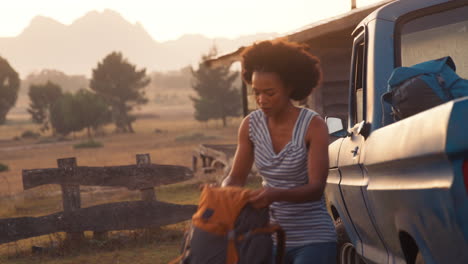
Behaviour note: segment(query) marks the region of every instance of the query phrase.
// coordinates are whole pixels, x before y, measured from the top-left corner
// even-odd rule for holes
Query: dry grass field
[[[0,218],[7,218],[23,216],[40,216],[62,211],[60,188],[56,185],[49,185],[23,191],[21,173],[22,169],[51,168],[57,167],[57,158],[76,157],[78,166],[106,166],[135,164],[135,154],[150,153],[152,163],[180,165],[191,167],[192,152],[200,143],[222,144],[235,143],[237,127],[241,118],[231,119],[228,128],[222,128],[220,121],[212,121],[202,124],[192,119],[192,108],[170,105],[141,109],[142,116],[134,124],[135,134],[114,134],[112,124],[105,127],[101,136],[94,138],[104,145],[100,148],[73,149],[73,145],[85,140],[85,134],[81,132],[62,141],[56,141],[49,137],[42,137],[38,139],[30,139],[12,140],[26,130],[38,131],[38,127],[20,115],[16,116],[7,124],[0,127],[0,163],[7,165],[9,170],[0,173]],[[105,242],[100,242],[90,239],[78,248],[68,248],[60,243],[63,239],[63,234],[53,234],[0,245],[0,263],[45,263],[49,264],[82,263],[97,263],[101,264],[114,263],[166,263],[177,255],[180,243],[186,223],[180,223],[148,232],[144,230],[113,232]],[[158,200],[184,204],[197,204],[199,192],[198,187],[200,183],[208,179],[204,176],[199,175],[194,179],[180,183],[158,187],[156,193]],[[81,187],[82,207],[117,201],[140,200],[140,193],[123,189],[111,188]],[[31,246],[39,246],[48,249],[39,254],[32,254]],[[258,186],[258,182],[254,181],[252,186]]]

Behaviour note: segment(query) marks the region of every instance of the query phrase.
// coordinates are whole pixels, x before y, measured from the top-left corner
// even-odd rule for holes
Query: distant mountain
[[[140,23],[131,24],[118,13],[111,10],[105,10],[101,12],[93,11],[76,20],[70,25],[64,25],[50,18],[38,16],[31,20],[29,26],[25,28],[21,34],[15,37],[0,38],[0,56],[6,58],[9,62],[23,77],[32,72],[38,72],[44,69],[55,69],[68,74],[90,76],[92,68],[108,54],[113,51],[121,51],[128,60],[138,66],[147,68],[147,72],[158,71],[176,70],[188,65],[198,63],[202,53],[206,53],[212,45],[216,44],[221,54],[232,51],[243,45],[247,45],[256,40],[269,39],[278,35],[276,34],[262,34],[246,36],[233,39],[222,38],[218,39],[212,39],[199,35],[185,35],[176,40],[164,42],[157,42],[149,35]]]

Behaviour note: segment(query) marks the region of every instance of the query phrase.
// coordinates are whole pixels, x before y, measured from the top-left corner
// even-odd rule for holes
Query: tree
[[[203,56],[198,68],[196,71],[192,70],[193,80],[192,87],[197,93],[199,97],[191,97],[194,104],[195,112],[195,119],[199,121],[206,121],[210,119],[222,119],[224,128],[227,123],[227,117],[239,115],[241,108],[241,98],[239,90],[232,85],[237,78],[239,72],[233,72],[229,70],[229,67],[222,67],[211,68],[203,64],[205,60],[215,57],[217,53],[216,49],[214,46],[208,54]]]
[[[79,113],[79,122],[83,128],[87,129],[88,140],[92,140],[91,129],[96,129],[105,124],[111,122],[112,118],[112,113],[108,104],[99,96],[85,89],[80,89],[75,95],[75,113]]]
[[[88,139],[92,141],[91,129],[95,129],[107,123],[111,122],[111,112],[108,105],[104,100],[94,93],[84,89],[80,89],[76,94],[66,93],[60,97],[57,101],[52,104],[50,110],[50,118],[51,124],[55,131],[61,135],[65,136],[72,132],[76,132],[86,128]]]
[[[90,84],[91,89],[101,96],[110,104],[112,111],[113,119],[115,123],[117,131],[122,132],[134,132],[132,122],[136,119],[130,115],[130,111],[137,105],[144,104],[148,101],[143,88],[149,84],[150,80],[146,74],[146,69],[137,70],[135,65],[131,64],[124,58],[120,52],[113,52],[104,58],[102,62],[99,62],[97,66],[93,71],[92,78]]]
[[[80,121],[79,118],[80,113],[77,112],[78,108],[74,97],[71,93],[65,93],[58,98],[54,103],[50,105],[49,111],[50,115],[49,117],[51,126],[53,127],[55,132],[64,136],[65,136],[72,132],[82,130],[83,126]]]
[[[6,120],[6,116],[9,111],[15,104],[17,99],[20,82],[18,74],[10,65],[4,58],[0,57],[0,124],[4,124]]]
[[[48,81],[44,84],[32,84],[29,89],[30,106],[27,111],[31,114],[33,122],[40,124],[42,124],[41,131],[45,131],[49,130],[50,126],[50,112],[52,104],[58,100],[62,95],[62,88],[55,83]]]

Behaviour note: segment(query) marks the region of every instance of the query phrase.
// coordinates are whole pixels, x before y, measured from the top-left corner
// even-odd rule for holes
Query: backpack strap
[[[277,240],[276,251],[276,259],[275,264],[279,264],[283,263],[283,260],[285,252],[285,244],[286,236],[284,230],[278,225],[270,225],[266,227],[256,228],[244,234],[237,236],[237,241],[242,240],[248,237],[248,236],[260,234],[270,234],[275,233],[276,235]]]
[[[278,264],[284,263],[283,262],[285,251],[285,244],[286,236],[284,230],[278,225],[270,225],[270,226],[263,228],[259,228],[255,230],[252,231],[255,233],[260,233],[265,232],[272,233],[276,233],[277,242],[276,249],[276,258],[275,263]]]
[[[238,250],[237,252],[236,243],[236,237],[235,230],[230,230],[227,235],[228,242],[227,249],[226,264],[234,264],[238,263],[239,259]]]

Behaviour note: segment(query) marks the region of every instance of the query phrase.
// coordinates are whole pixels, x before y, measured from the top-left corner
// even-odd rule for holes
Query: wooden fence
[[[49,215],[38,217],[24,217],[0,219],[0,244],[26,238],[58,232],[67,232],[67,239],[73,241],[84,239],[84,231],[93,231],[95,239],[102,239],[106,237],[107,231],[156,227],[175,223],[190,219],[192,215],[196,210],[196,205],[180,205],[157,201],[154,187],[161,185],[183,181],[192,178],[193,174],[188,168],[181,166],[151,164],[150,154],[136,154],[136,165],[101,167],[91,167],[77,166],[76,158],[57,159],[58,168],[22,170],[23,186],[25,190],[46,184],[61,184],[63,211]],[[80,185],[126,187],[131,190],[141,190],[141,201],[132,201],[102,204],[81,209]]]
[[[197,170],[198,161],[199,157],[202,161],[201,168],[204,173],[211,172],[217,169],[220,170],[220,169],[229,170],[232,164],[232,160],[234,156],[236,149],[237,145],[233,144],[216,145],[210,144],[202,144],[193,152],[192,161],[192,170],[195,171]]]

